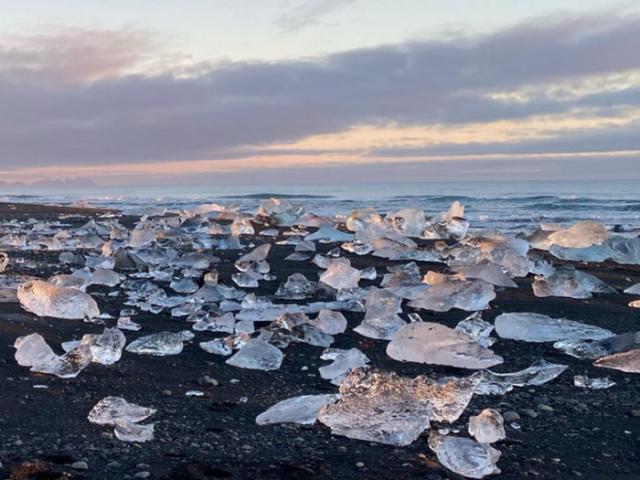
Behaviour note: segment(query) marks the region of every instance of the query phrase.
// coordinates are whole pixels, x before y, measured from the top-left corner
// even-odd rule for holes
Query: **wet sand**
[[[133,478],[139,471],[149,471],[152,478],[212,479],[220,478],[317,479],[375,478],[380,479],[450,479],[462,478],[443,469],[426,445],[426,433],[408,447],[399,448],[332,436],[325,426],[280,425],[257,427],[254,417],[280,400],[297,395],[335,392],[336,388],[318,375],[321,348],[295,343],[283,351],[285,358],[280,369],[269,373],[225,366],[226,358],[204,352],[197,344],[224,334],[200,333],[178,356],[150,357],[123,352],[122,360],[111,366],[92,364],[73,380],[31,373],[15,363],[13,344],[18,336],[39,332],[59,352],[59,343],[91,332],[100,333],[104,327],[73,320],[40,319],[22,310],[18,303],[0,303],[0,476],[16,478],[87,478],[112,479]],[[519,430],[507,425],[507,439],[495,445],[503,453],[498,465],[503,473],[495,479],[605,479],[628,480],[640,478],[640,376],[593,367],[589,361],[575,359],[555,351],[549,343],[527,343],[500,339],[492,348],[506,359],[495,371],[517,371],[541,358],[571,367],[558,378],[542,386],[519,388],[503,396],[475,396],[464,415],[454,424],[465,433],[468,417],[487,407],[519,413]],[[626,307],[633,296],[618,294],[597,295],[594,299],[538,298],[533,295],[530,276],[518,281],[519,289],[497,289],[497,297],[482,317],[489,322],[503,312],[529,311],[585,322],[621,333],[640,329],[640,310]],[[85,419],[92,406],[107,395],[120,395],[132,402],[158,409],[149,420],[155,423],[155,441],[132,445],[115,439],[111,429],[91,424]],[[335,348],[357,347],[365,353],[375,367],[408,375],[468,375],[468,370],[395,362],[385,354],[386,342],[364,338],[350,330],[360,322],[363,314],[344,312],[350,324],[346,333],[336,336]],[[255,294],[272,294],[288,276],[298,271],[315,281],[319,269],[308,262],[283,261],[294,247],[273,245],[268,261],[279,280],[261,283]],[[60,214],[75,214],[79,225],[98,212],[85,209],[0,204],[0,219],[53,218]],[[640,281],[640,267],[627,267],[608,263],[577,266],[620,290]],[[34,272],[12,261],[6,273],[47,277],[56,273],[68,273],[68,267],[58,265],[57,254],[7,251],[11,258],[36,258],[43,267]],[[140,336],[163,330],[179,331],[190,326],[184,320],[142,312],[133,319],[144,327],[139,332],[125,332],[128,342]],[[117,317],[125,297],[106,297],[109,287],[92,286],[87,290],[105,312]],[[573,375],[608,376],[618,384],[607,390],[583,390],[573,386]],[[385,266],[405,263],[347,254],[355,268],[376,265],[379,276],[377,281],[361,281],[362,287],[380,283]],[[462,311],[439,313],[419,311],[424,320],[452,326],[469,314]],[[238,252],[215,252],[224,261],[216,266],[224,283],[230,284]],[[443,270],[442,264],[419,262],[421,272]],[[199,381],[205,374],[218,380],[219,386],[200,386]],[[187,390],[203,390],[204,397],[185,397]],[[86,461],[88,470],[73,469],[72,462]],[[318,244],[319,252],[334,246]]]

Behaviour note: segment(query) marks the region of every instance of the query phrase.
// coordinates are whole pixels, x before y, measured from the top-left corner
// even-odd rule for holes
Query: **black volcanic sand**
[[[197,343],[215,338],[216,334],[200,333],[178,356],[154,357],[125,353],[115,366],[90,365],[77,378],[65,380],[29,372],[15,363],[13,344],[18,336],[39,332],[60,353],[59,343],[92,332],[101,332],[103,327],[78,321],[39,318],[23,311],[17,303],[5,303],[0,305],[0,476],[19,479],[88,478],[111,479],[144,478],[148,471],[152,478],[200,479],[302,479],[325,478],[429,479],[462,478],[443,469],[425,443],[427,432],[410,446],[399,448],[333,436],[325,426],[256,426],[254,417],[277,402],[292,396],[333,392],[337,389],[318,376],[321,348],[295,343],[285,350],[282,368],[273,372],[251,371],[225,365],[226,358],[204,352]],[[500,340],[492,348],[506,359],[495,371],[516,372],[542,357],[551,362],[569,365],[569,369],[554,381],[538,387],[519,388],[503,396],[475,396],[462,418],[455,425],[465,436],[468,417],[487,407],[519,413],[519,430],[507,425],[507,439],[495,445],[502,453],[499,465],[503,473],[491,479],[640,479],[640,375],[595,368],[589,363],[556,352],[551,345]],[[503,312],[529,311],[581,321],[621,333],[640,329],[640,311],[626,306],[633,297],[621,294],[599,295],[592,299],[536,298],[531,291],[531,278],[519,280],[519,289],[499,289],[496,299],[482,317],[490,321]],[[110,430],[87,422],[89,410],[106,395],[123,396],[129,401],[155,408],[155,441],[141,444],[119,442]],[[362,313],[347,313],[349,332],[336,336],[335,348],[359,347],[371,360],[371,365],[406,375],[468,375],[467,370],[397,362],[385,356],[386,342],[368,339],[350,331],[362,319]],[[296,271],[315,281],[319,269],[308,262],[283,261],[294,247],[274,245],[268,259],[279,281],[261,282],[257,295],[273,294],[281,281]],[[606,264],[577,265],[620,290],[640,280],[640,268]],[[155,315],[143,313],[133,319],[144,326],[140,332],[125,332],[128,340],[160,330],[178,331],[191,325],[166,313]],[[4,206],[0,208],[0,220],[33,216],[53,218],[54,212],[81,215],[64,221],[80,225],[96,212],[21,206],[16,211]],[[11,257],[35,258],[44,266],[35,273],[11,261],[7,272],[46,276],[69,271],[57,264],[57,253],[8,252]],[[579,389],[573,385],[573,375],[608,376],[618,384],[606,390]],[[88,288],[103,310],[117,317],[124,297],[106,297],[107,287]],[[377,266],[379,280],[362,282],[363,287],[378,283],[388,265],[403,263],[349,255],[354,267]],[[230,284],[237,252],[214,252],[224,260],[217,266],[223,282]],[[469,313],[465,312],[432,313],[421,311],[423,319],[453,326]],[[218,380],[219,386],[202,387],[198,382],[206,374]],[[421,270],[442,271],[443,265],[420,263]],[[204,390],[204,397],[185,397],[187,390]],[[72,462],[86,461],[88,470],[72,469]],[[318,245],[323,252],[332,246]]]

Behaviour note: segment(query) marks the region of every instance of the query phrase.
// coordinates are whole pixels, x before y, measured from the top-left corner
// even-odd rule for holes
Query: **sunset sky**
[[[95,0],[0,0],[0,180],[8,182],[85,176],[102,185],[179,184],[225,181],[329,182],[334,181],[560,179],[640,179],[640,7],[637,2],[536,0],[251,0],[111,1]]]

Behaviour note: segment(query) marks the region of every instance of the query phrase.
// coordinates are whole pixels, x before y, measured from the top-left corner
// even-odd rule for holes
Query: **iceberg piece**
[[[189,278],[185,278],[181,279],[175,279],[171,281],[170,286],[173,290],[179,293],[183,293],[188,294],[196,292],[200,287],[195,281]]]
[[[173,332],[163,331],[138,338],[125,347],[127,352],[147,355],[160,356],[175,355],[181,353],[183,348],[183,339],[181,334]]]
[[[449,277],[430,271],[425,277],[423,281],[427,286],[418,292],[409,304],[413,307],[442,312],[448,311],[452,308],[457,308],[468,311],[476,311],[488,309],[490,300],[495,299],[496,294],[492,285],[482,280],[465,280],[458,277]]]
[[[276,293],[277,297],[296,300],[302,300],[313,294],[315,290],[315,286],[301,273],[294,273],[288,277],[285,283],[279,287]]]
[[[323,332],[332,335],[343,333],[347,327],[347,321],[342,313],[326,309],[321,309],[316,318],[310,321],[311,324]]]
[[[640,295],[640,283],[637,283],[633,285],[624,290],[624,293],[629,294],[633,294]]]
[[[496,442],[506,438],[503,418],[497,410],[488,408],[483,410],[476,416],[471,416],[469,420],[468,429],[469,434],[475,438],[478,442],[487,444]]]
[[[475,388],[475,394],[484,395],[502,395],[510,391],[515,387],[521,387],[531,385],[535,386],[544,384],[554,379],[569,367],[565,365],[555,364],[542,359],[535,362],[529,367],[523,370],[512,373],[496,373],[489,370],[484,370],[480,372],[480,379]]]
[[[414,208],[406,208],[387,214],[385,219],[391,223],[395,228],[403,234],[409,237],[422,237],[422,235],[426,226],[426,218],[423,210]]]
[[[475,312],[461,321],[456,325],[455,330],[459,331],[466,334],[474,341],[485,347],[489,347],[496,341],[490,335],[494,328],[492,324],[483,320],[482,319],[481,312]]]
[[[234,265],[241,272],[247,272],[256,269],[259,263],[265,261],[271,249],[271,244],[266,243],[257,247],[250,252],[244,255],[237,260]]]
[[[229,312],[221,316],[216,316],[214,317],[208,316],[204,319],[197,322],[193,325],[193,330],[198,331],[223,332],[230,333],[234,333],[235,327],[235,319],[233,313]]]
[[[392,339],[400,329],[407,324],[396,314],[402,311],[401,306],[402,299],[393,294],[390,290],[371,287],[368,292],[366,303],[366,311],[365,316],[361,324],[353,329],[358,333],[369,338],[380,339]]]
[[[59,274],[51,277],[47,279],[47,282],[59,288],[72,288],[84,291],[89,284],[89,281],[85,278],[78,275]]]
[[[139,324],[131,320],[130,316],[120,316],[117,321],[117,328],[122,329],[120,330],[138,331],[142,328]]]
[[[615,293],[614,289],[596,277],[590,274],[570,268],[558,268],[554,274],[548,277],[544,277],[536,276],[532,286],[535,296],[540,297],[546,297],[551,296],[575,298],[579,299],[592,297],[592,293]]]
[[[607,238],[609,234],[604,226],[596,222],[587,220],[579,222],[568,228],[559,230],[552,233],[547,237],[547,243],[549,246],[554,245],[571,248],[585,248],[594,245],[601,245]]]
[[[632,332],[608,337],[600,340],[568,341],[562,341],[554,343],[554,348],[558,349],[571,356],[582,359],[590,359],[592,360],[618,353],[622,353],[631,350],[640,348],[640,331],[638,332]]]
[[[477,369],[482,369],[503,363],[503,358],[474,341],[466,334],[437,323],[425,322],[415,322],[407,325],[399,330],[387,347],[386,351],[389,356],[395,360],[452,366],[460,368]]]
[[[284,423],[293,423],[309,425],[315,423],[319,412],[325,405],[335,402],[340,396],[336,394],[322,394],[320,395],[307,395],[289,398],[279,402],[260,414],[256,419],[257,425],[266,425]]]
[[[640,308],[640,300],[634,300],[636,301],[631,301],[628,305],[629,307],[634,308]]]
[[[155,413],[156,410],[127,402],[124,398],[109,396],[104,398],[93,407],[88,416],[88,420],[92,423],[100,425],[111,425],[115,427],[114,432],[117,438],[122,441],[133,442],[145,442],[153,439],[154,424],[138,425],[139,422],[143,421]]]
[[[398,446],[410,445],[429,425],[429,420],[453,422],[461,415],[471,399],[475,383],[474,377],[464,378],[447,378],[437,381],[421,376],[412,379],[381,371],[364,369],[355,369],[340,383],[340,399],[335,403],[327,405],[320,410],[317,420],[331,428],[332,433],[350,438]]]
[[[14,344],[16,349],[15,358],[18,364],[22,366],[28,366],[32,372],[51,374],[63,378],[74,378],[85,368],[91,363],[92,357],[91,351],[89,346],[85,344],[81,344],[65,354],[61,356],[56,355],[41,335],[35,333],[29,335],[17,338]]]
[[[369,363],[369,358],[357,348],[352,348],[348,350],[330,349],[322,354],[321,359],[326,360],[333,360],[332,364],[318,368],[322,378],[330,380],[335,385],[339,385],[343,379],[347,376],[349,372],[357,368],[363,367]]]
[[[232,275],[232,279],[239,287],[246,288],[256,288],[259,286],[258,281],[258,276],[253,272],[248,273],[242,272],[244,273],[236,273]]]
[[[614,335],[611,331],[594,326],[561,318],[553,318],[536,313],[519,312],[521,313],[507,313],[499,315],[495,320],[496,333],[503,338],[532,342],[572,341],[589,339],[594,340],[610,337]]]
[[[147,246],[156,241],[157,235],[153,229],[149,228],[136,228],[131,234],[129,241],[128,246],[132,248],[139,248]]]
[[[612,354],[598,359],[593,362],[594,366],[618,370],[628,373],[640,373],[640,349],[635,349],[624,352]]]
[[[308,235],[304,237],[304,240],[309,241],[321,241],[329,243],[341,242],[345,242],[352,241],[354,237],[353,234],[349,234],[344,232],[339,231],[330,225],[321,225],[317,231]]]
[[[22,307],[27,311],[42,317],[50,317],[66,319],[91,319],[99,316],[100,312],[97,303],[88,294],[73,288],[60,288],[47,282],[35,280],[22,283],[18,289],[17,296]]]
[[[468,438],[442,435],[435,431],[432,431],[429,437],[428,444],[431,450],[435,452],[438,459],[443,466],[455,473],[468,478],[479,479],[489,475],[500,474],[500,470],[496,465],[501,455],[501,452],[487,444],[480,443]]]
[[[351,266],[341,262],[332,262],[326,270],[320,277],[321,282],[337,290],[344,289],[357,288],[361,275],[359,270],[351,267]]]
[[[103,285],[113,287],[117,285],[121,282],[123,277],[115,271],[108,269],[101,268],[97,268],[91,275],[90,280],[91,285]]]
[[[294,224],[298,218],[304,214],[304,210],[302,206],[290,203],[290,202],[284,199],[276,198],[262,200],[257,214],[258,216],[267,217],[273,220],[277,225],[289,226]]]
[[[91,353],[91,362],[98,363],[105,365],[110,365],[115,363],[120,360],[123,349],[126,343],[126,338],[119,328],[113,328],[105,328],[102,334],[97,335],[91,334],[84,335],[80,343],[88,345]]]
[[[595,390],[602,389],[607,389],[617,384],[607,377],[594,378],[582,375],[575,375],[574,378],[574,386],[581,388],[586,388]]]
[[[472,278],[484,280],[486,282],[497,286],[517,288],[517,284],[503,271],[503,267],[486,260],[474,265],[466,265],[456,264],[450,265],[451,269],[457,273],[461,273],[466,278]]]
[[[276,370],[280,368],[283,358],[282,352],[274,346],[260,340],[252,339],[247,342],[238,352],[225,362],[230,365],[241,368],[259,370]]]

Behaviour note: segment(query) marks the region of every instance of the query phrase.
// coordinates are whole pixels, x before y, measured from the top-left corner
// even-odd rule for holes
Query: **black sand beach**
[[[320,348],[296,343],[285,350],[281,369],[270,372],[246,370],[225,365],[226,358],[204,352],[197,343],[222,335],[203,332],[177,356],[151,357],[124,352],[122,359],[112,366],[92,364],[76,378],[67,380],[33,373],[15,363],[13,343],[17,337],[37,331],[60,353],[59,343],[93,332],[98,334],[104,327],[75,320],[42,319],[24,311],[18,303],[0,303],[0,477],[19,479],[93,478],[98,479],[148,478],[203,479],[231,478],[240,479],[455,479],[462,478],[442,468],[426,444],[426,433],[407,448],[393,447],[334,436],[321,424],[303,427],[294,425],[256,426],[255,417],[278,401],[297,395],[336,392],[336,388],[318,375]],[[590,361],[575,359],[553,349],[551,344],[500,340],[492,348],[506,360],[493,370],[509,372],[525,368],[539,358],[570,366],[561,376],[545,385],[515,389],[503,396],[475,396],[462,418],[453,425],[464,433],[468,417],[487,407],[518,414],[519,430],[506,424],[507,438],[496,445],[502,452],[497,479],[606,479],[625,480],[640,479],[640,376],[593,367]],[[587,300],[535,297],[531,289],[531,276],[518,281],[519,289],[497,288],[497,297],[482,317],[489,322],[502,312],[529,311],[576,320],[622,333],[639,329],[640,310],[627,307],[630,295],[602,294]],[[154,408],[155,440],[144,444],[125,443],[115,439],[111,430],[87,422],[87,414],[98,401],[108,395],[124,396],[129,401]],[[386,342],[368,339],[351,331],[363,314],[344,312],[350,324],[346,333],[336,336],[336,348],[357,347],[368,356],[375,367],[408,375],[468,375],[459,369],[397,362],[385,355]],[[48,219],[70,214],[64,221],[80,225],[99,213],[90,209],[0,204],[0,220],[33,218]],[[308,262],[283,261],[294,247],[274,245],[267,259],[279,280],[261,283],[255,294],[272,294],[287,276],[298,271],[315,281],[319,269]],[[600,264],[580,264],[578,268],[593,274],[619,290],[640,281],[640,269],[607,262]],[[58,253],[33,253],[7,250],[10,258],[35,258],[43,267],[35,271],[11,261],[6,273],[45,277],[70,270],[58,264]],[[144,327],[138,332],[126,332],[127,340],[161,330],[179,331],[190,326],[164,312],[154,316],[143,312],[134,319]],[[92,285],[88,290],[103,311],[117,317],[124,298],[106,296],[112,289]],[[607,390],[579,389],[573,385],[573,376],[581,374],[595,377],[608,376],[618,384]],[[379,283],[385,266],[402,263],[346,253],[354,267],[376,266],[379,274],[377,281],[362,281],[362,287]],[[216,266],[224,283],[230,284],[238,251],[214,251],[224,260]],[[452,327],[469,313],[455,310],[446,313],[420,312],[424,320],[439,322]],[[444,270],[442,264],[419,262],[421,273]],[[188,390],[203,390],[203,397],[184,396]],[[202,381],[205,374],[217,381],[215,386]],[[317,244],[320,250],[329,250],[333,245]],[[107,326],[113,326],[116,320],[106,320]]]

